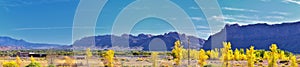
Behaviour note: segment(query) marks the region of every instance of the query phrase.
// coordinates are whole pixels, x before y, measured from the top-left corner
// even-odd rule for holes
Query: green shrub
[[[25,67],[42,67],[40,63],[35,62],[31,62],[30,64]]]
[[[54,67],[56,66],[52,64],[47,67]]]

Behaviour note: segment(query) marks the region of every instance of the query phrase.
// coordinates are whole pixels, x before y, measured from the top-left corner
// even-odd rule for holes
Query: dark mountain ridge
[[[239,24],[226,25],[225,28],[218,33],[209,37],[207,41],[205,43],[203,48],[207,50],[207,49],[211,49],[215,47],[222,47],[222,43],[224,40],[213,40],[213,42],[215,42],[220,43],[220,44],[212,45],[212,39],[225,39],[225,41],[231,42],[232,43],[232,47],[233,49],[238,48],[247,48],[251,46],[255,46],[256,49],[262,49],[269,50],[269,46],[272,44],[277,44],[277,46],[281,49],[292,52],[296,53],[300,53],[298,47],[300,47],[300,22],[293,22],[295,23],[291,23],[273,24],[274,25],[266,24],[254,24],[242,26],[238,25]],[[226,37],[222,36],[225,35],[226,35]]]

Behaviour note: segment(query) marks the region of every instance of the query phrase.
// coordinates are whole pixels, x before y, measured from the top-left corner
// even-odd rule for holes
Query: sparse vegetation
[[[2,67],[43,67],[76,66],[83,66],[87,65],[92,66],[101,67],[105,66],[110,67],[118,66],[129,67],[133,66],[156,67],[165,67],[184,66],[189,64],[187,59],[188,49],[184,49],[179,40],[174,43],[174,47],[172,52],[166,52],[144,51],[133,50],[131,51],[125,51],[103,50],[91,50],[89,47],[85,50],[80,51],[62,50],[52,50],[51,55],[43,57],[34,57],[32,56],[28,57],[20,56],[15,53],[20,52],[24,52],[28,51],[40,53],[47,52],[46,50],[37,50],[39,51],[31,50],[13,50],[5,52],[0,50],[2,56],[0,60]],[[235,48],[232,50],[230,42],[223,42],[223,48],[215,48],[212,50],[207,50],[199,49],[201,50],[190,49],[190,61],[191,61],[189,66],[195,67],[196,66],[205,67],[209,66],[216,67],[231,67],[235,66],[240,67],[254,67],[258,66],[265,67],[276,67],[280,66],[291,67],[298,67],[299,59],[295,58],[298,56],[283,50],[278,49],[277,44],[272,44],[269,48],[271,50],[254,49],[254,45],[248,48]],[[72,56],[72,54],[77,54],[80,56]],[[84,58],[80,59],[81,54]],[[89,63],[83,63],[87,61]],[[47,61],[51,59],[51,61]]]

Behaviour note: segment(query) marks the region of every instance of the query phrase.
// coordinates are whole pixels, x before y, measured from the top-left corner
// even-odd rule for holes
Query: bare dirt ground
[[[148,60],[151,58],[144,58],[144,60],[137,61],[138,59],[138,57],[118,57],[115,61],[115,63],[114,63],[116,67],[151,67],[153,63]],[[104,63],[106,63],[100,58],[90,58],[88,62],[90,67],[104,67]],[[231,67],[247,67],[247,61],[230,61],[231,65]],[[157,61],[157,65],[161,66],[165,65],[173,67],[174,62],[172,61],[158,59]],[[207,60],[207,64],[212,66],[213,67],[220,67],[222,66],[222,62],[219,60]],[[42,66],[45,67],[50,63],[50,61],[45,59],[46,58],[35,58],[37,63],[38,62],[41,63]],[[79,65],[78,67],[86,67],[87,65],[87,60],[83,59],[84,60],[76,60],[76,64],[80,64]],[[21,57],[22,61],[21,67],[25,67],[27,65],[31,62],[29,58],[22,58]],[[10,57],[8,58],[0,58],[0,64],[2,65],[3,62],[14,61],[15,61],[14,58],[16,57]],[[61,59],[54,59],[54,65],[56,65],[63,64],[65,61]],[[197,60],[190,60],[190,66],[194,67],[198,67]],[[182,60],[182,66],[187,66],[188,64],[188,60]],[[267,61],[264,60],[261,64],[264,66],[266,66],[268,65]],[[288,65],[277,64],[282,67],[282,66],[286,67]],[[254,66],[258,66],[258,64],[257,64]]]

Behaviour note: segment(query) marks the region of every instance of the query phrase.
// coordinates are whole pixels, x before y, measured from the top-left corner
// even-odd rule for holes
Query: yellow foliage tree
[[[268,60],[268,67],[277,67],[278,65],[277,66],[277,61],[279,57],[278,58],[277,45],[276,44],[272,44],[270,47],[271,52],[269,57]]]
[[[270,53],[266,51],[265,51],[263,55],[263,59],[268,60],[269,56]]]
[[[240,60],[241,56],[240,51],[236,48],[234,52],[234,58],[236,61]]]
[[[87,48],[86,51],[86,57],[88,58],[92,57],[92,53],[90,48]]]
[[[206,64],[206,59],[207,61],[208,57],[203,49],[200,49],[199,55],[198,64],[202,67]]]
[[[183,49],[181,50],[182,54],[182,57],[180,58],[184,59],[188,59],[188,50],[187,49]]]
[[[32,62],[25,67],[41,67],[40,63],[36,62],[35,58],[32,56],[31,57],[30,59],[31,61]]]
[[[151,60],[153,64],[152,63],[152,67],[157,67],[157,65],[158,53],[156,52],[152,52],[151,55]]]
[[[256,58],[256,57],[254,53],[255,51],[253,46],[251,46],[249,50],[248,48],[246,51],[247,57],[247,63],[248,67],[254,67],[254,62]]]
[[[285,56],[284,50],[283,52],[282,49],[279,53],[279,59],[284,60],[289,60],[289,58]]]
[[[289,67],[298,67],[298,64],[295,56],[290,56],[291,66]]]
[[[216,47],[213,51],[212,49],[211,52],[210,59],[215,59],[219,58],[219,51]]]
[[[103,54],[105,55],[103,55],[105,59],[107,62],[106,66],[107,65],[109,67],[114,67],[114,51],[112,50],[108,50],[108,51]]]
[[[91,57],[92,57],[92,53],[90,48],[87,48],[86,51],[86,58],[88,67],[89,67],[89,62],[88,62]]]
[[[190,51],[190,55],[192,59],[198,59],[199,53],[200,52],[194,49],[191,49]]]
[[[245,54],[244,49],[241,48],[240,51],[240,57],[239,55],[240,59],[241,60],[247,60],[247,56]]]
[[[173,48],[172,52],[174,55],[174,60],[176,65],[180,65],[182,57],[182,53],[183,47],[182,49],[181,43],[178,39],[174,44],[174,48]]]
[[[199,52],[197,50],[193,49],[189,49],[190,53],[190,59],[197,59],[198,58],[198,54]],[[181,53],[182,51],[182,55],[181,59],[188,59],[188,49],[186,49],[182,48]]]
[[[4,62],[2,63],[2,67],[20,67],[16,62],[12,61],[8,62]]]
[[[243,54],[239,55],[241,56],[241,60],[247,60],[247,55]]]
[[[22,61],[20,57],[18,55],[16,58],[16,62],[20,67],[21,65]]]
[[[209,56],[210,59],[212,55],[212,50],[208,50],[205,52],[207,56]]]
[[[232,58],[233,54],[232,56],[231,43],[230,42],[226,43],[228,42],[223,42],[222,55],[221,59],[223,63],[223,65],[221,66],[226,67],[230,67],[230,62],[229,62]]]
[[[229,58],[230,62],[232,60],[234,60],[234,56],[233,52],[234,54],[233,50],[229,50],[229,54],[230,60]]]
[[[30,62],[35,62],[35,59],[32,55],[30,59],[32,61]]]

